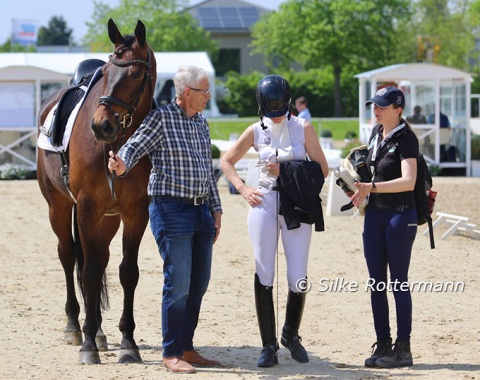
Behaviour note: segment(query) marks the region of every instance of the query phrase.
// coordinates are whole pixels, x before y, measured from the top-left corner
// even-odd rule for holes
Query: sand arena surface
[[[284,347],[279,350],[279,365],[268,369],[256,368],[256,361],[261,349],[253,296],[254,263],[246,225],[247,203],[238,195],[231,195],[222,181],[220,187],[224,210],[221,236],[214,248],[213,272],[210,287],[205,297],[195,340],[196,346],[202,354],[223,362],[223,368],[201,369],[194,375],[171,375],[161,366],[161,317],[162,263],[150,231],[146,231],[140,250],[140,278],[136,293],[135,312],[136,324],[135,337],[143,358],[144,364],[116,364],[121,336],[118,328],[123,294],[118,278],[121,249],[120,233],[113,241],[108,271],[111,308],[103,313],[103,328],[109,341],[109,351],[100,353],[102,365],[79,365],[79,348],[63,344],[65,290],[64,275],[56,253],[56,239],[48,221],[48,208],[35,181],[0,181],[0,255],[0,379],[156,379],[172,377],[210,379],[480,379],[480,241],[462,236],[453,236],[444,241],[440,239],[445,227],[435,230],[437,249],[430,250],[428,238],[422,234],[424,227],[420,227],[415,243],[410,273],[410,282],[464,283],[464,291],[416,291],[412,293],[414,310],[412,339],[413,367],[389,370],[364,368],[363,364],[375,339],[368,292],[365,287],[368,277],[361,246],[362,218],[345,216],[325,217],[326,231],[313,234],[309,266],[310,290],[300,333],[310,357],[310,363],[301,364],[292,360]],[[438,191],[436,211],[466,216],[480,226],[480,178],[452,178],[434,177],[434,189]],[[279,292],[275,296],[280,328],[283,323],[287,290],[283,247],[279,245]],[[392,331],[395,335],[395,307],[390,293]]]

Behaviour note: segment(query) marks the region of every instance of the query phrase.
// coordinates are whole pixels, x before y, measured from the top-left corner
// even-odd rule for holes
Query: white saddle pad
[[[84,96],[77,104],[69,116],[62,141],[62,145],[58,147],[53,146],[51,139],[51,129],[53,124],[54,116],[58,105],[54,106],[47,116],[43,125],[40,129],[46,132],[46,134],[41,131],[39,134],[36,145],[42,149],[56,152],[65,151],[67,150],[68,145],[76,118],[81,107],[90,89],[96,82],[95,78],[100,76],[102,67],[96,69],[91,81],[89,82],[88,87],[84,86],[79,87],[84,91]]]

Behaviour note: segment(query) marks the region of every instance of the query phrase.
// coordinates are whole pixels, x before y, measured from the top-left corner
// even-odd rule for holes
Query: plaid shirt
[[[152,110],[138,129],[118,152],[118,156],[125,162],[128,172],[143,156],[148,155],[152,165],[148,187],[148,195],[166,195],[185,198],[208,197],[208,203],[211,212],[222,211],[221,203],[212,168],[210,130],[207,120],[200,112],[189,118],[174,100],[169,104]]]

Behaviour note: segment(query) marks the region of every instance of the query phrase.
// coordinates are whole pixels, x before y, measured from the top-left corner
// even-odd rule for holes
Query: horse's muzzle
[[[111,121],[105,118],[99,125],[93,121],[92,122],[91,127],[94,134],[96,140],[100,142],[107,143],[111,143],[115,140],[117,136],[119,131]]]

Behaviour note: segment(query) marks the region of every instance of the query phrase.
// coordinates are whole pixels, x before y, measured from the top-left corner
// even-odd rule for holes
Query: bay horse
[[[134,338],[134,294],[139,279],[138,256],[139,246],[148,223],[148,202],[147,187],[151,165],[146,156],[124,177],[113,182],[107,169],[108,150],[117,150],[135,131],[152,108],[156,77],[156,63],[154,54],[146,40],[146,30],[144,24],[138,19],[134,34],[122,36],[113,20],[108,21],[108,35],[115,49],[101,69],[103,75],[91,88],[76,118],[65,156],[53,151],[38,148],[37,171],[38,182],[42,193],[48,204],[50,224],[58,239],[58,255],[64,270],[67,294],[65,308],[68,323],[64,332],[66,343],[80,345],[80,362],[85,363],[100,364],[99,350],[108,350],[106,337],[101,328],[102,319],[101,310],[109,303],[104,273],[110,257],[109,245],[123,222],[122,246],[123,256],[119,269],[120,282],[123,288],[123,309],[119,324],[122,335],[119,358],[119,362],[143,362]],[[43,124],[49,112],[66,90],[62,89],[48,98],[41,107],[38,120],[39,129]],[[74,268],[77,267],[77,278],[84,302],[85,316],[83,327],[84,340],[80,329],[79,318],[80,308],[75,292]],[[62,178],[61,169],[64,165],[68,160],[68,182]]]

